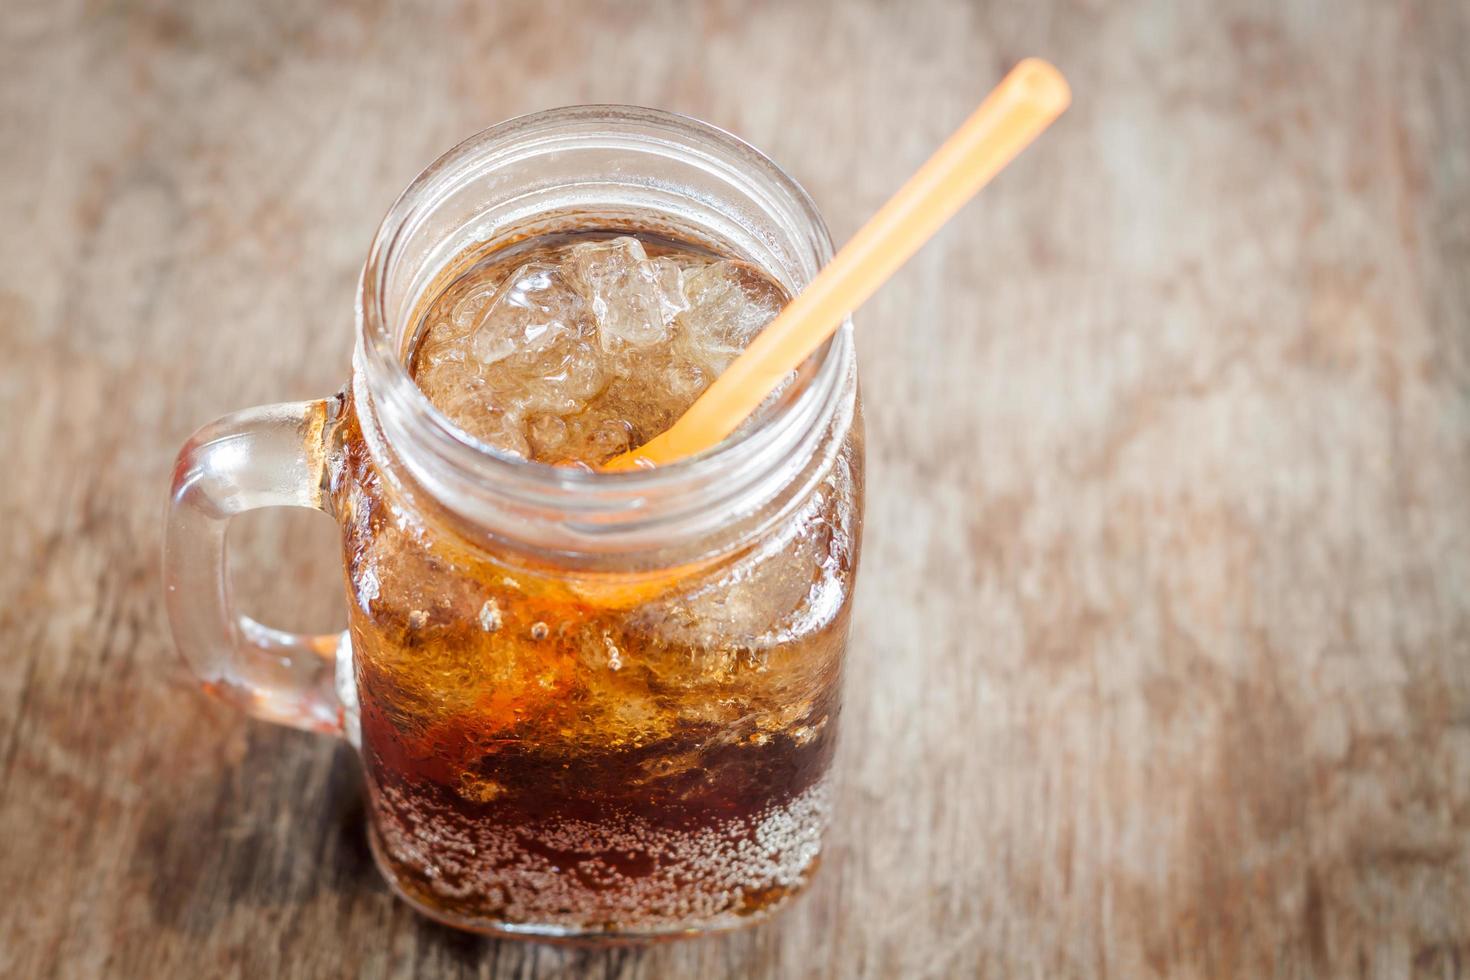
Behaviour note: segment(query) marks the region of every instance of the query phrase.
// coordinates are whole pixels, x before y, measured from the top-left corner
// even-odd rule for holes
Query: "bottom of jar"
[[[413,885],[399,876],[385,854],[384,845],[376,828],[369,821],[368,838],[374,862],[393,893],[420,914],[441,924],[460,930],[496,938],[525,940],[580,947],[602,947],[643,945],[736,931],[767,921],[805,893],[820,864],[820,855],[814,856],[803,870],[797,883],[781,890],[781,894],[769,897],[758,909],[749,912],[729,913],[686,926],[642,929],[632,926],[569,926],[552,923],[520,923],[470,917],[438,907],[421,895]]]

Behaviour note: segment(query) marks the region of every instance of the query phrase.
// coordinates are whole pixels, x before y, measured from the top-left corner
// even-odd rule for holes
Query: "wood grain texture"
[[[8,977],[1461,977],[1470,974],[1470,52],[1470,5],[1444,2],[974,2],[294,4],[12,3],[0,19],[0,854],[0,975]],[[581,951],[460,936],[421,920],[388,894],[365,853],[359,778],[346,748],[245,720],[205,699],[182,676],[163,619],[156,560],[171,455],[193,427],[232,408],[328,393],[346,376],[354,280],[376,221],[415,172],[456,140],[503,117],[563,103],[632,102],[688,111],[767,149],[813,192],[840,239],[853,231],[1014,60],[1047,55],[1073,80],[1071,112],[875,298],[858,319],[871,451],[869,527],[848,686],[837,824],[812,893],[772,924],[739,934],[636,951]],[[252,519],[238,537],[250,607],[291,628],[342,623],[327,521]]]

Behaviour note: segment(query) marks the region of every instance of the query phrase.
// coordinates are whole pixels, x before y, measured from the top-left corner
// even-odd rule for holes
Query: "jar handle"
[[[314,636],[275,630],[233,610],[226,558],[226,533],[231,517],[261,507],[295,506],[331,513],[330,498],[324,493],[326,446],[340,410],[340,398],[259,407],[228,415],[198,430],[181,449],[175,464],[165,532],[163,571],[167,609],[176,644],[207,691],[265,720],[312,731],[342,735],[344,728],[344,703],[338,692],[338,659],[347,667],[350,650],[346,633]]]

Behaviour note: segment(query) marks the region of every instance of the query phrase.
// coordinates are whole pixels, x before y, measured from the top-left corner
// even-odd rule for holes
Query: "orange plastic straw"
[[[827,340],[839,326],[964,204],[1042,132],[1070,103],[1070,89],[1059,71],[1049,63],[1035,58],[1021,61],[958,129],[755,339],[670,429],[638,448],[608,461],[604,469],[615,470],[666,463],[707,450],[727,436],[760,405],[774,388]]]

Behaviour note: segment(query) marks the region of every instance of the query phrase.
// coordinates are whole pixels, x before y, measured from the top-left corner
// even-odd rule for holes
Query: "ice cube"
[[[541,363],[540,379],[543,384],[553,387],[564,396],[580,403],[592,397],[602,388],[604,378],[603,359],[591,339],[568,344],[556,352],[556,357],[547,359]]]
[[[479,312],[473,327],[470,349],[473,356],[483,364],[492,364],[517,353],[532,353],[549,349],[561,338],[578,333],[585,309],[581,295],[568,284],[558,267],[545,263],[533,262],[520,267],[501,285],[492,298]]]
[[[581,411],[591,397],[601,390],[603,383],[603,364],[593,340],[576,340],[559,343],[546,350],[522,351],[496,365],[491,381],[499,402],[507,411],[522,415],[541,413],[568,415]]]
[[[477,317],[493,299],[501,284],[494,280],[487,280],[476,284],[455,303],[450,314],[450,319],[454,328],[461,332],[468,332],[473,326]]]
[[[706,369],[698,361],[676,358],[671,360],[663,373],[663,380],[669,392],[685,403],[692,403],[704,390],[709,384],[710,378]]]
[[[630,449],[632,444],[632,424],[621,419],[606,419],[590,433],[589,440],[601,459],[611,458]]]
[[[719,374],[781,310],[785,299],[776,283],[743,262],[732,260],[718,260],[687,271],[683,274],[683,287],[688,309],[679,316],[678,323],[683,333],[683,347],[713,374]]]
[[[433,404],[473,437],[505,453],[559,463],[600,462],[665,430],[777,313],[786,299],[782,288],[749,263],[688,251],[670,251],[652,258],[640,240],[625,236],[545,246],[463,278],[436,305],[415,357],[414,376]]]
[[[427,328],[415,353],[415,372],[431,374],[441,370],[448,370],[452,372],[457,369],[449,366],[463,364],[466,331],[456,327],[450,318],[445,317],[435,321]]]
[[[527,433],[531,443],[537,454],[544,456],[562,446],[567,440],[567,427],[562,418],[553,414],[539,414],[532,418],[527,427]]]
[[[673,319],[688,307],[679,266],[668,258],[649,259],[642,244],[634,238],[624,236],[604,241],[583,243],[573,247],[567,265],[572,282],[581,292],[597,324],[599,340],[604,351],[613,352],[626,347],[644,347],[668,341]]]
[[[530,456],[530,448],[525,432],[525,426],[519,414],[513,411],[487,411],[474,416],[460,416],[459,422],[475,439],[504,454],[525,458]]]
[[[462,348],[447,346],[420,355],[416,376],[421,389],[437,408],[456,421],[475,417],[489,408],[491,400],[484,381],[474,365],[464,363]]]

